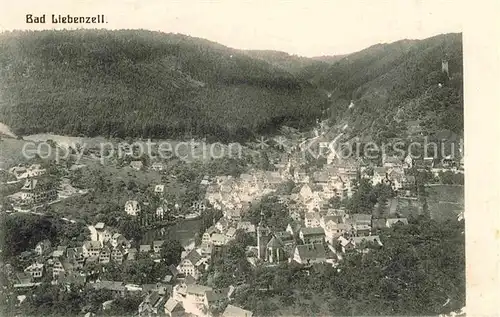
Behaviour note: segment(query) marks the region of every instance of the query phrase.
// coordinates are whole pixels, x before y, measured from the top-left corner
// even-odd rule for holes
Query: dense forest
[[[335,97],[334,104],[330,109],[330,117],[336,122],[348,119],[350,136],[368,136],[376,141],[396,137],[403,137],[407,132],[408,122],[418,121],[427,136],[442,130],[448,130],[458,135],[463,135],[463,69],[462,38],[461,34],[445,34],[422,40],[404,40],[389,44],[378,44],[356,53],[351,54],[319,72],[312,80],[314,84],[328,91]],[[448,62],[448,72],[443,72],[442,60]],[[352,107],[347,107],[352,102]]]
[[[1,81],[0,120],[8,125],[18,134],[46,132],[74,135],[104,136],[175,137],[189,135],[212,136],[222,141],[247,138],[253,134],[284,124],[300,127],[314,122],[326,105],[326,96],[305,81],[299,80],[289,73],[262,60],[253,58],[239,51],[205,40],[182,35],[136,30],[109,31],[80,30],[74,31],[11,32],[0,34],[0,75]]]
[[[272,133],[282,124],[304,129],[314,123],[317,118],[328,115],[334,123],[349,120],[349,135],[389,138],[406,132],[406,122],[418,119],[428,133],[441,129],[448,129],[460,135],[463,131],[462,45],[461,34],[445,34],[422,40],[404,40],[389,44],[378,44],[361,51],[344,56],[306,58],[273,51],[245,51],[232,49],[210,41],[183,35],[137,30],[106,31],[102,30],[78,30],[74,31],[50,31],[8,32],[0,34],[0,121],[10,126],[15,133],[22,135],[41,132],[51,132],[70,135],[133,137],[166,137],[203,136],[221,141],[243,141],[263,133]],[[449,76],[441,70],[442,59],[448,60]],[[355,106],[348,108],[351,99]]]

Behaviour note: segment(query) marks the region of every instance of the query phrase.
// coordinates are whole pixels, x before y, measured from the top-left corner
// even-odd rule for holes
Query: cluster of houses
[[[19,192],[12,195],[10,197],[13,202],[15,207],[19,208],[23,208],[36,206],[51,202],[58,198],[58,193],[59,185],[47,174],[46,169],[39,164],[33,164],[29,166],[16,166],[9,169],[9,173],[15,176],[18,181],[25,182]]]
[[[25,179],[29,178],[38,177],[43,175],[46,174],[46,169],[44,168],[39,164],[33,164],[29,166],[25,166],[19,165],[20,166],[15,166],[9,169],[9,173],[15,176],[17,180]]]
[[[16,274],[16,282],[13,287],[19,291],[34,287],[49,281],[55,285],[59,285],[63,291],[69,290],[73,287],[86,285],[94,289],[108,291],[115,297],[131,294],[142,294],[143,300],[138,308],[138,316],[145,316],[163,315],[168,316],[209,316],[211,309],[215,306],[226,305],[231,299],[233,288],[219,290],[206,286],[196,284],[196,281],[207,267],[211,252],[201,251],[203,247],[183,252],[181,261],[178,266],[170,266],[167,274],[163,280],[155,284],[134,285],[121,281],[113,281],[101,280],[97,271],[92,271],[92,263],[106,264],[112,262],[120,264],[126,261],[132,261],[136,259],[137,252],[147,254],[157,261],[164,241],[155,241],[150,245],[140,245],[139,250],[130,247],[130,242],[121,234],[102,223],[98,223],[89,227],[91,234],[91,239],[83,243],[81,247],[53,246],[49,240],[40,241],[31,254],[35,259],[33,263],[25,268],[24,272]],[[252,317],[252,312],[229,304],[221,315],[226,317],[239,316]],[[113,300],[103,303],[103,310],[108,307]],[[93,280],[88,279],[92,274]],[[220,243],[226,243],[224,239]]]
[[[227,176],[218,176],[211,180],[203,179],[209,184],[206,188],[205,198],[214,208],[222,210],[224,213],[238,212],[244,211],[252,201],[256,200],[265,195],[273,192],[285,180],[284,175],[277,171],[269,171],[253,170],[248,173],[241,174],[239,177]]]

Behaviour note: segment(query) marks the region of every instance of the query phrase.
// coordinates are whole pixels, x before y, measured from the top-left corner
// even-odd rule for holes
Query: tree
[[[163,245],[160,252],[161,256],[161,257],[166,264],[168,266],[172,265],[177,266],[180,262],[181,258],[181,254],[184,249],[179,241],[174,239],[175,240],[167,240]]]

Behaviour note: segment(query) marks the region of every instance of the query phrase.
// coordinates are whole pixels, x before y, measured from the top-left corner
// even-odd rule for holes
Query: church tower
[[[262,210],[260,214],[261,218],[260,221],[256,229],[257,233],[257,246],[258,258],[261,259],[265,259],[266,257],[266,250],[267,244],[269,241],[270,231],[268,227],[264,225],[263,216],[263,212]]]

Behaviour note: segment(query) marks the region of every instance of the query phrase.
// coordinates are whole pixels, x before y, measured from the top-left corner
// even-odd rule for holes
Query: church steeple
[[[256,229],[257,233],[257,249],[258,257],[259,259],[263,259],[265,257],[266,253],[266,247],[269,240],[269,237],[270,231],[264,223],[264,215],[263,210],[261,210],[260,215],[260,220],[258,224]]]

